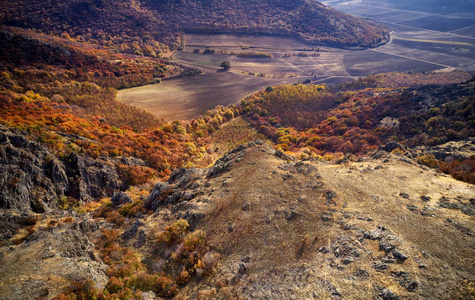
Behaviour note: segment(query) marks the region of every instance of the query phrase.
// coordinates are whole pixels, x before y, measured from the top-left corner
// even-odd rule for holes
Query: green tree
[[[231,65],[229,61],[223,61],[220,65],[220,67],[224,69],[225,70],[229,70],[231,67]]]

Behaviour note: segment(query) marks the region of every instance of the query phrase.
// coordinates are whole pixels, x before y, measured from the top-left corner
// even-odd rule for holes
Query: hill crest
[[[7,1],[0,9],[2,13],[0,19],[2,25],[34,29],[57,35],[63,35],[114,48],[122,52],[151,55],[168,51],[170,47],[176,49],[182,44],[183,32],[269,34],[295,37],[313,44],[324,44],[341,47],[374,47],[388,41],[389,33],[387,29],[376,23],[344,14],[315,1],[292,1],[272,0],[258,1],[254,0],[236,1],[223,0],[203,1],[196,0],[162,1],[147,0],[137,1],[122,0],[118,1],[101,0],[93,1],[35,1],[22,2]]]
[[[458,280],[471,276],[474,266],[465,259],[473,256],[474,227],[473,187],[426,168],[405,157],[380,150],[372,157],[364,157],[358,162],[347,161],[336,165],[317,160],[297,161],[257,140],[231,150],[209,169],[176,169],[167,182],[157,184],[152,192],[144,197],[144,204],[153,207],[154,213],[141,215],[126,221],[116,240],[120,245],[140,254],[148,272],[155,274],[165,271],[181,280],[181,257],[187,259],[188,236],[206,238],[206,247],[195,270],[187,276],[189,282],[176,292],[175,299],[220,299],[239,298],[306,299],[345,298],[374,299],[467,299],[471,282]],[[5,283],[0,286],[0,296],[8,295],[9,283],[21,281],[26,294],[33,296],[44,291],[45,286],[57,286],[64,274],[80,279],[84,272],[97,271],[98,289],[104,286],[103,271],[105,267],[100,259],[101,227],[109,227],[102,218],[93,219],[89,214],[73,215],[67,221],[53,214],[37,223],[37,231],[20,244],[3,253]],[[29,270],[30,280],[19,271],[7,272],[11,268],[16,268],[15,254],[42,247],[50,237],[72,241],[51,250],[31,251],[33,260],[45,255],[40,274]],[[162,241],[163,232],[172,232],[184,223],[190,232],[185,239]],[[128,192],[113,197],[113,206],[120,211],[130,206]],[[70,265],[86,260],[88,268],[66,273],[60,268],[62,259]],[[57,218],[64,221],[43,229],[52,220]],[[81,245],[85,251],[72,251],[74,245]],[[118,261],[123,270],[131,261]],[[110,291],[115,284],[109,279],[106,286]],[[154,293],[146,292],[148,299],[156,299]],[[108,270],[108,275],[115,271],[113,263]],[[96,242],[96,251],[92,248],[91,240]],[[3,217],[8,217],[9,211],[3,211]],[[53,272],[60,277],[46,276]]]

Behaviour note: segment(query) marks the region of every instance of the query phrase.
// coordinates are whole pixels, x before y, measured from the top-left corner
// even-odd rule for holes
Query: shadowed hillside
[[[326,7],[316,1],[249,0],[243,1],[204,1],[199,0],[167,1],[155,1],[151,0],[135,1],[122,0],[118,1],[103,0],[85,1],[35,1],[26,2],[6,1],[0,7],[2,13],[0,19],[1,24],[14,27],[31,28],[58,35],[70,36],[76,39],[85,40],[95,44],[105,45],[124,52],[154,56],[182,44],[182,31],[216,33],[249,33],[294,36],[311,43],[318,43],[344,47],[373,47],[388,41],[388,32],[383,26],[347,15]]]

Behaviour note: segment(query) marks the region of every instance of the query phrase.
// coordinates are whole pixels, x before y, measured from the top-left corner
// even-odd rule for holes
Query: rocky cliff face
[[[28,140],[23,133],[18,130],[8,129],[2,126],[0,134],[0,207],[27,212],[32,211],[39,213],[52,210],[58,206],[59,199],[68,192],[70,183],[66,173],[64,165],[57,159],[45,148],[38,143]]]
[[[23,212],[34,212],[38,213],[49,212],[57,209],[60,203],[65,197],[69,196],[82,201],[86,201],[112,195],[116,191],[123,187],[118,175],[112,164],[91,159],[91,158],[73,153],[62,160],[55,157],[48,149],[37,142],[28,139],[26,134],[20,130],[7,128],[2,126],[0,130],[0,208],[14,209]]]

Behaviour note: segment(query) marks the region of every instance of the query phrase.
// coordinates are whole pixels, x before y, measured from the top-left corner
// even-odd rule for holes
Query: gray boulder
[[[113,195],[113,196],[111,200],[115,207],[118,207],[124,204],[132,203],[132,200],[129,195],[124,192],[120,191]]]

